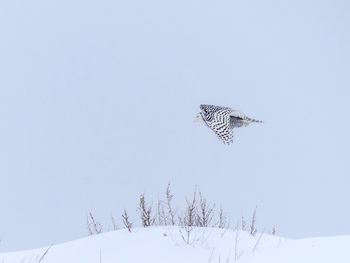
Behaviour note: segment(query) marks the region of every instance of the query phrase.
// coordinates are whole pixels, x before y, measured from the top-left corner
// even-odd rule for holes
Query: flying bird
[[[200,106],[201,112],[197,116],[196,120],[202,120],[224,143],[228,145],[233,142],[233,128],[239,128],[243,126],[247,126],[252,123],[262,123],[262,121],[256,120],[248,117],[243,113],[239,111],[226,107],[211,105],[202,104]]]

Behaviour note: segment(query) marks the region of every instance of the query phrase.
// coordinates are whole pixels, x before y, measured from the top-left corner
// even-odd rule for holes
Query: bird
[[[218,137],[225,144],[230,145],[233,141],[233,129],[247,126],[252,123],[263,123],[263,121],[253,119],[247,116],[243,113],[237,110],[235,110],[229,107],[218,106],[205,104],[201,104],[200,107],[201,112],[197,116],[195,120],[198,121],[203,121]]]

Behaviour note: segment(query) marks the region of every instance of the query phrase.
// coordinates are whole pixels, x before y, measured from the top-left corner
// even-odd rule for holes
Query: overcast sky
[[[234,223],[242,216],[249,217],[258,204],[258,223],[261,230],[269,231],[275,224],[279,235],[294,238],[324,235],[350,234],[349,188],[350,110],[350,1],[324,0],[303,0],[287,1],[186,0],[168,1],[160,0],[102,1],[78,0],[40,1],[2,0],[0,4],[0,172],[1,180],[0,203],[0,251],[34,248],[86,236],[85,216],[90,210],[107,226],[111,212],[119,219],[124,207],[135,213],[138,195],[143,191],[150,200],[162,194],[167,183],[172,183],[176,203],[180,205],[196,186],[211,200],[226,209]],[[221,105],[241,110],[251,117],[265,121],[264,125],[254,125],[236,130],[234,143],[230,146],[223,145],[207,127],[192,122],[202,103]]]

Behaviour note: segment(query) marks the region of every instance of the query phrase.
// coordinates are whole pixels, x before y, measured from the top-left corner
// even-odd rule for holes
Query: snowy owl
[[[231,109],[232,108],[210,105],[201,104],[200,106],[201,112],[197,116],[196,120],[202,120],[225,144],[229,144],[233,142],[233,128],[238,128],[243,126],[247,126],[251,123],[262,123],[262,121],[256,120],[248,117],[243,113],[239,111]]]

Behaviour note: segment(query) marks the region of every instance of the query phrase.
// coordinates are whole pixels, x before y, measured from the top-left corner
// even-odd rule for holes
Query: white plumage
[[[225,144],[229,144],[233,142],[233,129],[238,128],[243,126],[247,126],[251,123],[255,122],[256,123],[262,123],[262,121],[256,120],[248,117],[243,113],[239,111],[231,109],[232,108],[210,105],[202,104],[200,106],[201,112],[197,116],[197,118],[203,121]]]

